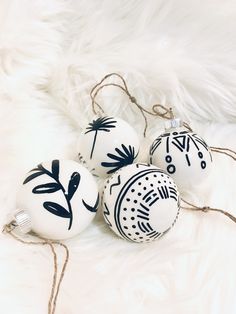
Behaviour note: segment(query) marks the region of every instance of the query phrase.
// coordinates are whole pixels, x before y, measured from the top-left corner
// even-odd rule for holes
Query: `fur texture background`
[[[236,36],[236,0],[178,0],[128,0],[124,1],[94,0],[52,0],[48,1],[12,0],[1,0],[0,5],[0,172],[0,225],[6,223],[15,207],[16,192],[24,174],[39,162],[54,158],[76,158],[76,143],[80,130],[92,117],[89,95],[90,88],[107,73],[116,71],[124,75],[132,92],[143,106],[150,109],[153,103],[171,104],[177,113],[191,124],[195,131],[211,145],[224,146],[236,149]],[[176,227],[161,240],[148,245],[131,244],[119,239],[108,229],[99,213],[88,229],[79,236],[67,242],[71,252],[71,259],[60,293],[57,310],[57,314],[108,314],[177,313],[207,314],[236,313],[236,302],[235,298],[236,280],[235,262],[236,254],[236,225],[221,214],[182,211]],[[52,276],[52,258],[48,249],[23,245],[6,236],[0,235],[0,312],[12,314],[46,314]],[[214,155],[214,169],[205,184],[185,192],[184,196],[199,205],[209,205],[225,209],[236,215],[235,201],[236,163],[225,156]],[[135,125],[141,137],[143,121],[137,110],[120,91],[109,89],[99,99],[108,114],[117,115]],[[150,118],[148,133],[149,142],[163,130],[163,121]],[[143,143],[143,151],[140,159],[145,161],[147,141]]]

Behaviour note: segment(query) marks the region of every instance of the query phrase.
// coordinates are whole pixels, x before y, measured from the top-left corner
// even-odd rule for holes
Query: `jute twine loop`
[[[96,101],[96,98],[98,94],[103,88],[111,86],[116,87],[122,90],[129,98],[131,103],[133,103],[138,108],[140,112],[143,117],[145,124],[143,132],[144,137],[146,137],[146,133],[148,125],[148,121],[146,115],[146,114],[170,120],[174,118],[172,108],[165,107],[164,105],[160,104],[154,104],[152,107],[151,111],[146,109],[142,106],[141,106],[137,100],[130,92],[128,88],[127,84],[125,80],[120,74],[116,73],[111,73],[104,76],[103,79],[92,88],[90,94],[93,113],[96,115],[99,115],[104,114],[104,111],[100,104]],[[113,76],[117,77],[121,80],[121,84],[115,83],[104,83],[104,81]],[[191,129],[187,123],[184,123],[184,126],[191,130]]]
[[[65,274],[66,269],[69,259],[69,251],[68,247],[64,244],[58,241],[50,240],[42,237],[33,232],[30,232],[29,234],[43,241],[26,241],[21,238],[13,232],[16,227],[16,225],[13,221],[8,224],[4,225],[2,232],[10,235],[16,240],[24,244],[42,246],[47,245],[49,246],[53,256],[53,260],[54,268],[53,277],[50,295],[48,303],[48,314],[54,314],[56,309],[57,302],[58,296],[63,278]],[[55,248],[56,244],[64,248],[65,252],[66,253],[64,262],[60,274],[59,279],[56,277],[58,277],[58,269],[57,254],[55,250]],[[58,279],[58,283],[57,280]]]

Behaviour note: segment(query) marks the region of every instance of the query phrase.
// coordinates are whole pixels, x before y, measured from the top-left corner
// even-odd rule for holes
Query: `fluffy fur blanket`
[[[22,181],[22,175],[38,163],[53,158],[65,158],[74,159],[76,155],[76,142],[81,129],[92,117],[89,96],[90,88],[107,73],[116,71],[124,75],[132,92],[143,106],[150,109],[153,103],[171,104],[177,114],[191,124],[195,131],[211,145],[228,147],[236,150],[236,36],[236,2],[232,0],[179,0],[121,0],[117,1],[101,0],[46,0],[1,0],[0,7],[0,202],[1,211],[0,225],[6,223],[15,207],[16,189]],[[235,297],[236,281],[235,261],[236,255],[236,224],[221,214],[182,211],[178,222],[171,232],[160,240],[147,245],[129,243],[117,238],[106,226],[100,212],[89,228],[76,238],[67,241],[71,254],[69,265],[58,300],[57,313],[64,314],[144,314],[152,313],[169,314],[211,314],[236,314],[236,301]],[[49,249],[24,245],[5,235],[0,235],[0,312],[10,314],[46,314],[52,276],[52,259]],[[197,204],[223,208],[235,215],[236,162],[227,157],[214,154],[214,167],[211,175],[204,185],[185,191],[185,197]],[[138,111],[121,92],[111,88],[102,94],[100,100],[108,114],[120,116],[134,125],[142,138],[143,121]],[[151,140],[163,131],[163,120],[149,118],[148,138]],[[145,148],[140,159],[145,161]],[[60,259],[63,253],[59,250]]]

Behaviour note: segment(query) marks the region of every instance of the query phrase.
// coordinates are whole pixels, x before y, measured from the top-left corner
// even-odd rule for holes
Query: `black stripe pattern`
[[[187,167],[191,167],[192,163],[191,156],[196,155],[199,160],[199,169],[204,170],[207,166],[207,160],[212,162],[212,157],[209,149],[205,141],[196,134],[188,131],[181,131],[179,132],[175,131],[170,133],[165,133],[160,136],[156,139],[154,141],[150,148],[149,155],[150,153],[150,162],[153,163],[154,161],[154,154],[156,154],[157,158],[161,158],[158,154],[160,153],[159,148],[164,144],[165,153],[165,157],[166,171],[172,176],[177,170],[178,165],[175,162],[175,152],[176,150],[182,153],[186,163]]]
[[[103,212],[105,220],[112,229],[122,237],[128,240],[136,242],[147,242],[152,241],[160,237],[175,224],[179,210],[179,194],[176,186],[173,180],[164,172],[155,166],[138,164],[133,164],[122,169],[116,174],[109,178],[109,182],[105,187],[103,197]],[[163,227],[163,224],[158,217],[163,217],[164,214],[159,214],[162,210],[166,210],[167,217],[170,216],[166,227]],[[130,168],[132,171],[132,175],[125,174]],[[162,226],[159,229],[158,225]]]

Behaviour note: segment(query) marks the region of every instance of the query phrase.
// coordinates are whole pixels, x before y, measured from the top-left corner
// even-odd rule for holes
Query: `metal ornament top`
[[[179,118],[173,118],[173,119],[165,121],[165,130],[168,130],[174,128],[179,128],[183,126],[183,121]]]

